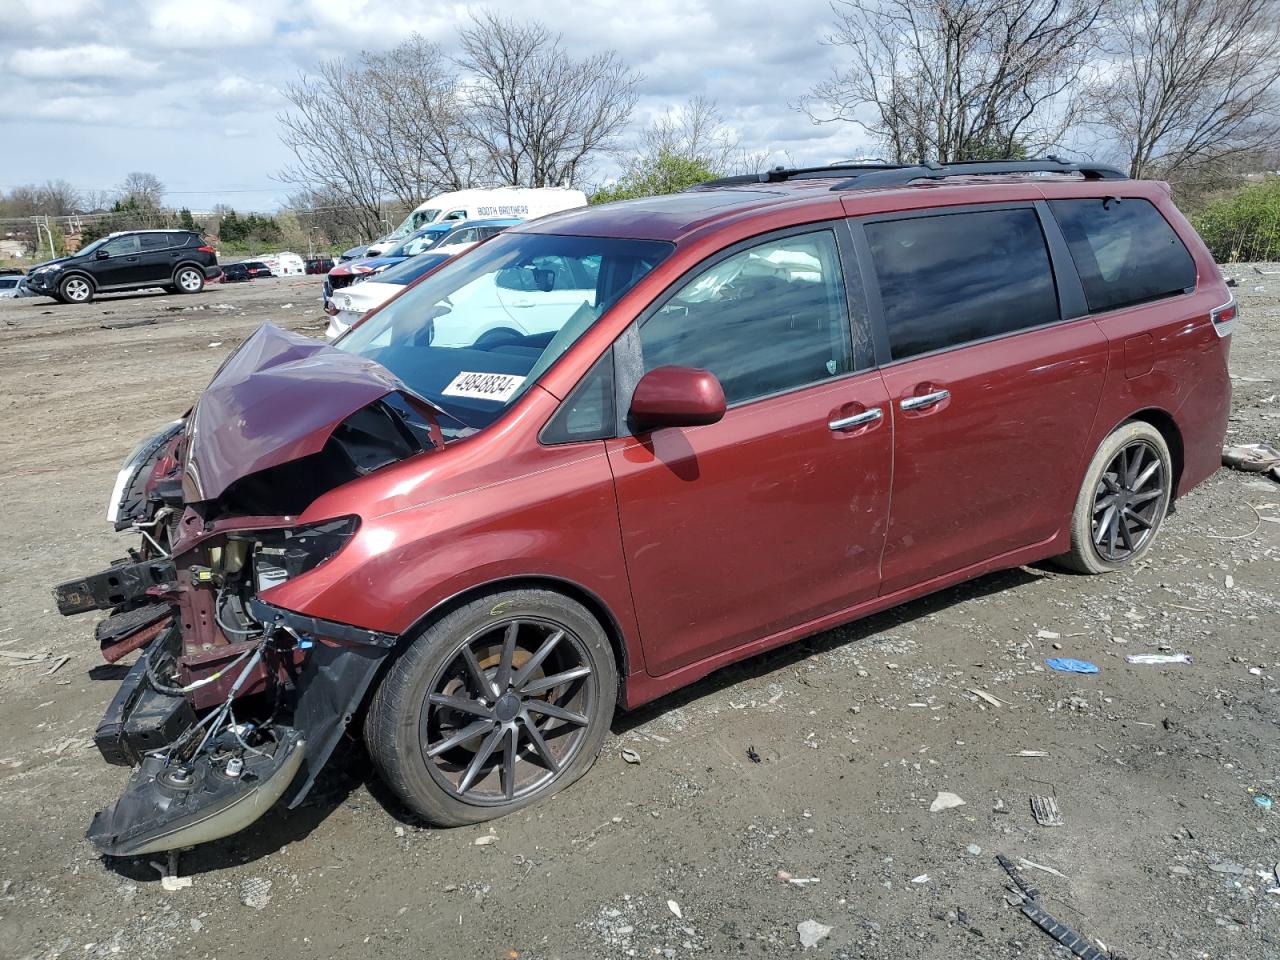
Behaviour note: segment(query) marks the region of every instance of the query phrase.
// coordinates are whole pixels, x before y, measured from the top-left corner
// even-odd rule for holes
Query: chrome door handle
[[[949,390],[944,389],[919,396],[910,397],[901,401],[900,406],[902,410],[911,410],[925,408],[936,404],[950,397]]]
[[[870,424],[882,418],[883,414],[881,408],[871,408],[860,413],[829,421],[828,425],[830,430],[837,431]]]

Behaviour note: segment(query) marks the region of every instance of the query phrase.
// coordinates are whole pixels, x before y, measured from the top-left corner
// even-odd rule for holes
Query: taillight
[[[216,254],[216,249],[211,246],[205,245],[197,248],[197,251],[200,252],[210,254]]]
[[[1210,315],[1215,332],[1221,337],[1229,336],[1233,331],[1235,320],[1240,312],[1234,295],[1228,302],[1212,310]]]

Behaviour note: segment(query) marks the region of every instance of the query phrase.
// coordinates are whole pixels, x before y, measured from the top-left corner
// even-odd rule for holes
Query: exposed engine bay
[[[58,585],[53,592],[62,615],[109,609],[94,634],[108,664],[139,654],[95,732],[95,743],[106,761],[134,768],[118,801],[95,816],[87,835],[106,855],[129,856],[188,846],[237,832],[283,798],[292,807],[302,803],[398,636],[313,618],[269,604],[260,595],[319,566],[343,549],[359,530],[359,517],[343,516],[299,527],[294,518],[321,494],[390,463],[436,449],[444,442],[431,405],[409,394],[385,371],[329,347],[266,325],[250,337],[219,371],[195,410],[138,445],[120,471],[107,509],[117,531],[136,533],[141,543],[102,572]],[[296,377],[324,377],[328,403],[313,400],[291,420],[283,397]]]

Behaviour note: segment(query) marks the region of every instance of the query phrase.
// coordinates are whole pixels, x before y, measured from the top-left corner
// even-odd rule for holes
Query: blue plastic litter
[[[1050,658],[1045,661],[1048,666],[1057,671],[1091,674],[1099,672],[1099,667],[1091,662],[1068,658]]]
[[[1265,810],[1269,810],[1272,809],[1273,801],[1269,795],[1263,794],[1258,794],[1253,796],[1253,802],[1259,807]]]

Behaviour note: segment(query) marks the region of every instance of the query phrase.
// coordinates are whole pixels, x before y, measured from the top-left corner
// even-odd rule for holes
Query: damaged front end
[[[273,605],[261,596],[277,585],[305,575],[343,550],[358,535],[360,517],[347,515],[301,526],[294,518],[322,493],[391,463],[444,445],[431,405],[408,394],[384,369],[268,325],[252,335],[221,369],[192,413],[140,444],[123,466],[113,491],[107,517],[117,529],[137,532],[141,544],[103,572],[57,585],[54,596],[63,615],[109,609],[94,631],[104,658],[109,664],[140,651],[94,734],[105,760],[134,768],[121,797],[94,817],[87,836],[107,855],[130,856],[189,846],[238,832],[283,798],[291,808],[301,803],[360,705],[382,662],[398,639],[395,635],[318,619]]]

